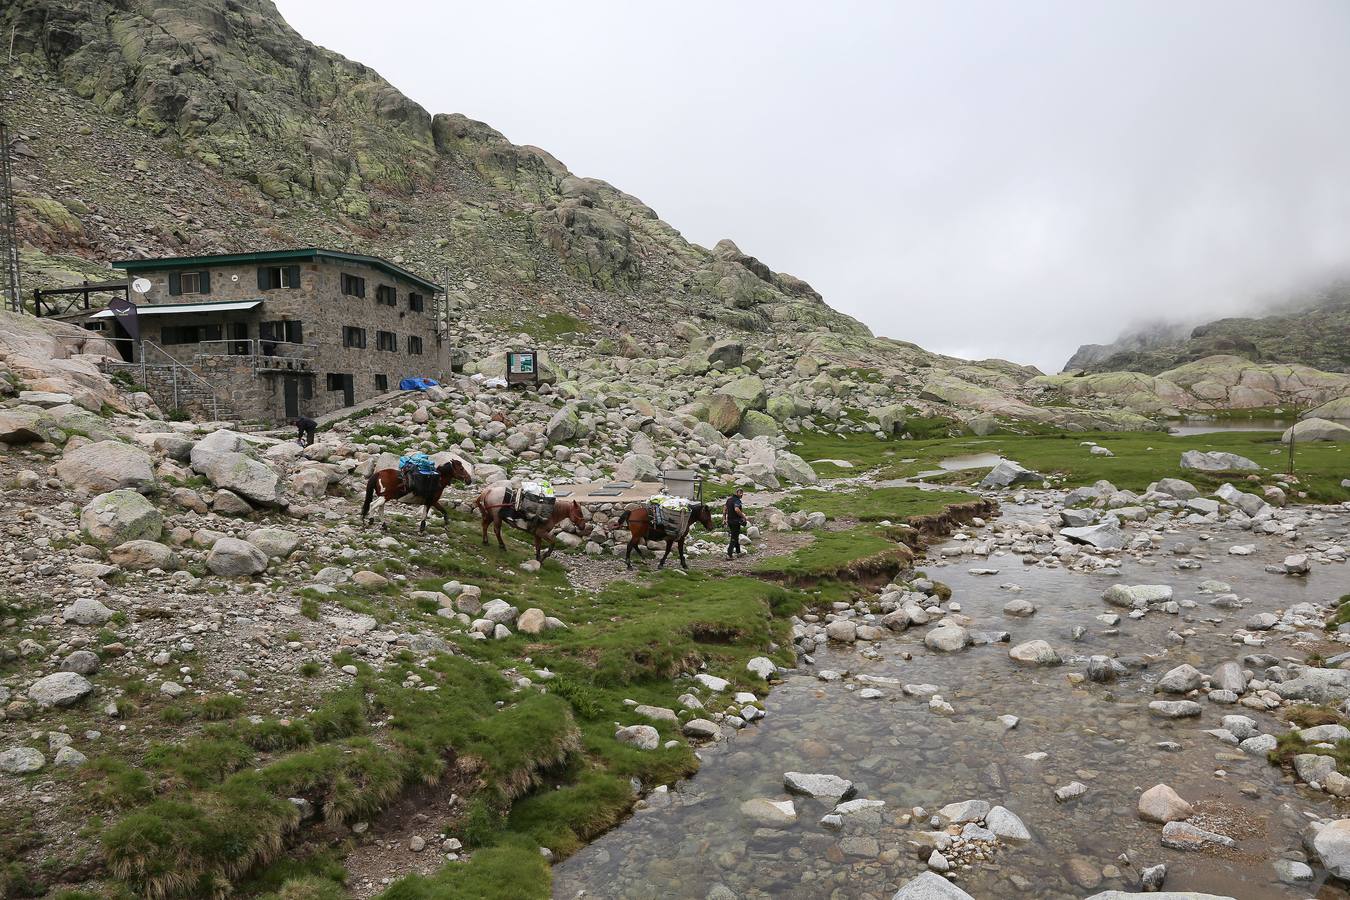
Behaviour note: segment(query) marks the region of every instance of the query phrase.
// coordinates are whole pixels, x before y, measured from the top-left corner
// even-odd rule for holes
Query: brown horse
[[[536,560],[542,562],[552,553],[557,545],[551,533],[562,523],[569,522],[580,532],[586,525],[580,504],[572,500],[556,500],[548,518],[542,522],[529,522],[514,515],[514,507],[506,503],[507,483],[499,482],[483,490],[474,505],[482,513],[483,545],[487,546],[489,527],[493,529],[500,548],[506,550],[501,530],[503,522],[528,533],[534,538]],[[542,547],[545,539],[550,544],[546,552]]]
[[[628,528],[630,537],[625,553],[625,565],[631,570],[631,553],[643,542],[649,539],[666,541],[665,551],[658,564],[658,568],[663,567],[674,546],[678,546],[680,566],[687,571],[687,563],[685,555],[685,541],[695,522],[702,524],[706,530],[712,531],[714,527],[711,509],[706,503],[697,503],[691,506],[689,521],[682,531],[668,526],[659,526],[652,522],[648,508],[644,505],[625,511],[620,517],[617,524]]]
[[[367,481],[365,498],[361,513],[361,521],[364,525],[372,515],[379,515],[382,529],[386,527],[383,515],[387,502],[398,499],[411,492],[397,468],[386,468],[372,472]],[[457,458],[437,466],[438,479],[434,484],[434,489],[423,492],[412,491],[415,502],[423,506],[424,510],[419,527],[419,533],[425,533],[428,515],[433,507],[440,512],[447,527],[449,523],[448,510],[440,501],[443,491],[456,479],[467,485],[472,484],[472,478],[465,463]],[[372,514],[372,501],[375,501],[375,510]]]

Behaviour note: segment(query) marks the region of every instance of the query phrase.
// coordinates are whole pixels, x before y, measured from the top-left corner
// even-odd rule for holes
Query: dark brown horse
[[[394,467],[374,471],[367,480],[365,499],[361,513],[363,525],[371,515],[379,515],[382,529],[386,527],[383,515],[387,502],[398,499],[411,492],[400,471]],[[434,482],[427,478],[429,490],[411,491],[414,501],[425,508],[419,527],[419,533],[425,533],[428,514],[434,508],[440,512],[448,528],[448,509],[440,501],[443,491],[456,479],[467,485],[472,484],[472,478],[465,463],[457,458],[437,466],[438,479]]]
[[[711,509],[705,502],[691,505],[689,520],[682,530],[669,526],[659,526],[652,522],[649,510],[646,505],[625,511],[618,520],[618,526],[627,527],[631,535],[625,553],[626,567],[632,569],[631,553],[647,540],[666,540],[665,551],[658,563],[658,568],[663,567],[674,546],[678,546],[680,566],[684,569],[688,569],[685,554],[685,541],[695,522],[702,524],[709,532],[714,528]]]
[[[559,525],[569,521],[580,533],[586,525],[580,504],[571,500],[556,500],[549,518],[541,522],[527,521],[513,515],[514,507],[506,502],[507,482],[500,482],[483,489],[474,506],[482,513],[483,544],[487,546],[489,527],[493,529],[500,548],[506,550],[501,529],[504,522],[531,535],[534,539],[536,560],[542,562],[552,553],[556,546],[552,533]],[[545,539],[550,544],[547,550],[542,549]]]

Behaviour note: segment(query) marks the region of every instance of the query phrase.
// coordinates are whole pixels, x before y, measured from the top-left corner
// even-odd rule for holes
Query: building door
[[[248,324],[243,321],[229,324],[230,336],[233,341],[230,348],[230,355],[248,356],[251,350],[248,341]]]
[[[284,375],[282,379],[284,402],[284,412],[286,420],[291,420],[299,417],[299,378],[295,375]]]
[[[344,406],[349,407],[354,405],[354,376],[350,374],[345,374],[343,378],[342,388],[344,397]]]
[[[133,341],[130,335],[115,315],[111,320],[112,344],[125,362],[136,362],[137,342]]]

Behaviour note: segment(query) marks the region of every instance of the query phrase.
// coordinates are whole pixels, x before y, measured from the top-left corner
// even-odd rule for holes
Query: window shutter
[[[302,324],[300,321],[286,321],[286,338],[288,342],[300,344],[303,343]]]
[[[298,265],[288,266],[288,282],[292,288],[298,288],[300,285],[300,268]]]
[[[365,297],[365,278],[358,278],[356,282],[357,286],[357,296],[361,298]]]
[[[211,293],[210,280],[210,274],[209,270],[202,270],[199,274],[200,293],[207,294]]]
[[[176,296],[181,294],[181,277],[179,272],[170,272],[168,281],[169,289],[169,294]]]
[[[270,279],[270,270],[266,267],[257,267],[257,282],[259,290],[268,290],[271,288]]]

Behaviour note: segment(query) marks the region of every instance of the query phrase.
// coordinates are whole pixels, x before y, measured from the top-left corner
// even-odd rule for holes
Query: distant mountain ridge
[[[1332,372],[1350,372],[1350,281],[1341,281],[1280,311],[1263,316],[1224,318],[1195,326],[1155,322],[1129,332],[1110,344],[1083,344],[1068,361],[1062,371],[1094,373],[1117,371],[1132,371],[1155,375],[1192,361],[1215,355],[1237,356],[1259,363],[1297,363]]]

